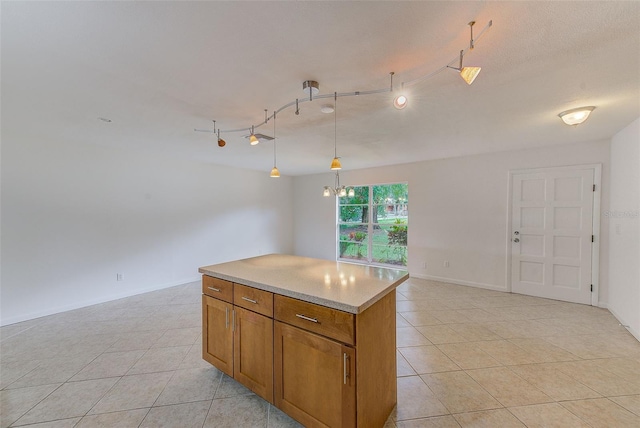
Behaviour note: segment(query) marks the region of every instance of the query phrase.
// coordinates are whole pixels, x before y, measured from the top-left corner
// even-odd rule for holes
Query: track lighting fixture
[[[313,97],[319,93],[319,84],[317,81],[309,80],[308,80],[303,82],[303,91],[304,91],[309,93],[309,101],[312,101]]]
[[[466,50],[461,50],[459,56],[451,60],[448,64],[444,65],[428,74],[409,81],[402,82],[401,91],[395,95],[393,102],[395,108],[404,109],[408,103],[408,97],[403,88],[415,85],[423,81],[431,78],[448,68],[457,70],[462,77],[470,86],[481,71],[481,67],[463,67],[463,58]],[[319,83],[314,80],[307,80],[302,83],[302,89],[308,97],[296,99],[282,106],[273,113],[273,120],[278,113],[295,105],[295,115],[300,115],[300,103],[313,101],[314,97],[318,99],[328,98],[332,95],[319,93]],[[214,122],[214,132],[217,136],[219,147],[223,147],[227,144],[220,136],[220,132],[226,133],[245,132],[250,130],[251,134],[244,137],[249,139],[251,145],[257,145],[262,140],[269,140],[273,138],[262,134],[256,134],[253,125],[249,127],[216,131]],[[393,81],[394,72],[391,72],[391,87],[364,91],[358,91],[332,94],[335,102],[338,97],[369,95],[394,92]],[[473,29],[475,21],[468,22],[471,34],[468,50],[475,49],[475,44],[492,25],[490,20],[474,40]],[[336,144],[334,140],[334,158],[331,165],[331,169],[336,171],[341,169],[340,159],[337,155]],[[567,117],[573,111],[568,111],[560,114],[564,121],[569,120],[571,116]],[[268,123],[271,117],[267,117],[267,113],[265,109],[265,121],[254,126],[258,127]],[[320,109],[327,114],[331,112],[329,105],[325,105]],[[194,131],[211,133],[210,130],[193,129]],[[335,106],[334,102],[334,133],[336,127]],[[451,66],[455,61],[459,62],[458,67]],[[585,121],[589,113],[596,107],[592,107],[586,114]],[[275,163],[275,142],[274,144],[274,165]]]
[[[481,67],[463,67],[463,60],[464,50],[460,50],[459,67],[446,66],[450,68],[457,70],[462,78],[469,85],[471,85],[481,71]],[[470,21],[468,25],[470,26],[471,33],[469,49],[470,50],[474,49],[475,43],[473,37],[473,26],[475,23],[475,21]]]
[[[217,135],[218,145],[219,147],[223,147],[227,144],[226,143],[223,139],[220,138],[220,131],[218,128]]]
[[[278,169],[276,165],[276,114],[275,110],[273,115],[274,131],[273,137],[274,151],[274,165],[270,173],[270,177],[275,178],[281,177]]]
[[[403,109],[406,107],[408,100],[406,96],[404,95],[400,95],[396,97],[395,98],[393,104],[396,109]]]
[[[565,124],[574,126],[582,123],[587,120],[591,113],[596,107],[594,106],[586,106],[572,109],[564,111],[558,114],[558,115],[562,120]]]
[[[254,132],[254,128],[252,125],[251,134],[249,138],[249,141],[251,145],[255,145],[259,144],[260,141],[259,140],[256,136]]]

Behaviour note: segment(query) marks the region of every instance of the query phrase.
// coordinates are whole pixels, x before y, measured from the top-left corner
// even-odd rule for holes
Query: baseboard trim
[[[640,333],[630,326],[627,326],[627,324],[622,317],[618,314],[613,309],[609,308],[607,308],[612,315],[619,321],[620,325],[624,327],[633,337],[640,342]]]
[[[443,277],[439,277],[430,275],[410,274],[411,277],[422,279],[448,283],[459,285],[469,286],[479,288],[503,292],[508,292],[507,287],[501,287],[491,284],[482,283],[455,279]]]
[[[106,296],[101,298],[88,300],[68,305],[49,308],[43,311],[39,311],[0,320],[0,326],[5,326],[21,322],[35,319],[68,311],[112,301],[145,293],[181,285],[193,282],[200,281],[201,276],[196,276],[192,278],[183,278],[183,279],[139,289],[131,290],[121,293]]]

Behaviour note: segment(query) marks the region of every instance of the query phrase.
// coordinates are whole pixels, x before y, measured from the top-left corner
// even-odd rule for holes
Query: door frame
[[[600,232],[602,181],[602,164],[584,164],[537,168],[513,169],[509,170],[508,175],[507,209],[506,250],[506,274],[505,282],[508,292],[512,292],[512,285],[511,278],[512,248],[511,241],[512,219],[513,175],[519,174],[542,173],[568,168],[575,169],[593,169],[595,189],[593,196],[592,234],[594,237],[594,241],[592,245],[591,268],[591,274],[593,289],[591,296],[591,305],[599,308],[599,277],[600,245],[601,237]]]

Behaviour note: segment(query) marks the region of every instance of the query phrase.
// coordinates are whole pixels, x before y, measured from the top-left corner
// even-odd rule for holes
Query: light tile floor
[[[640,345],[607,310],[562,302],[422,280],[411,279],[399,287],[397,309],[398,404],[386,427],[640,427]],[[21,426],[57,428],[74,427],[296,427],[297,423],[201,359],[201,308],[200,283],[192,283],[0,328],[0,428]]]

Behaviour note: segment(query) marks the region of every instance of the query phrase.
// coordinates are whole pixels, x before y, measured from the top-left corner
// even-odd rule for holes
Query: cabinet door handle
[[[259,303],[255,300],[243,296],[242,299],[249,302],[250,302],[254,304],[255,304]]]
[[[225,329],[228,329],[229,325],[229,308],[227,307],[225,307]]]
[[[309,321],[316,323],[318,323],[318,320],[314,318],[311,318],[301,314],[296,314],[296,317]]]
[[[232,310],[232,331],[234,331],[235,333],[236,323],[235,310]]]
[[[347,365],[348,357],[347,353],[343,353],[343,382],[345,386],[347,383]]]
[[[212,287],[207,287],[208,289],[213,291],[216,292],[220,292],[220,289]]]

